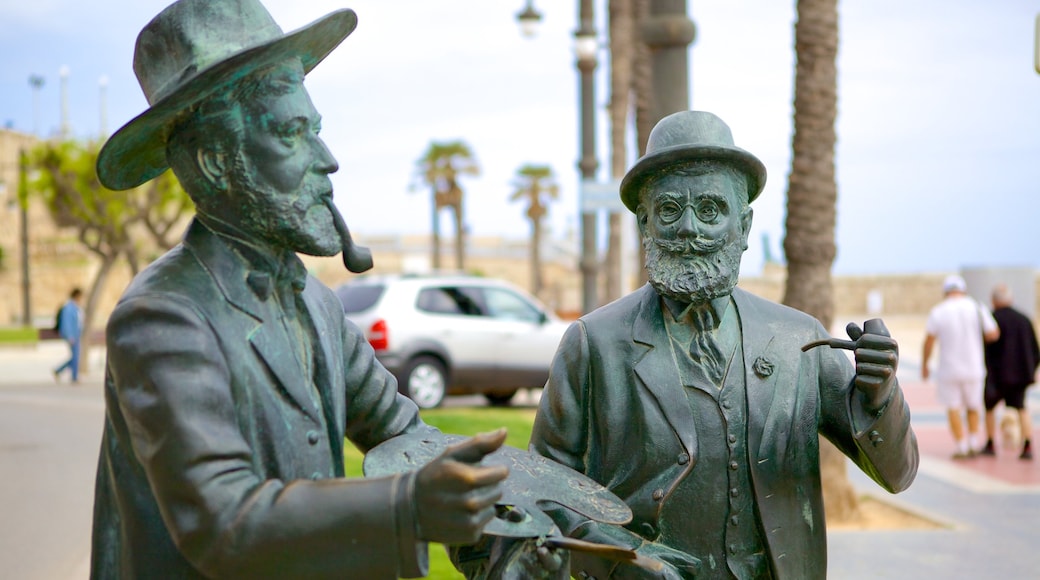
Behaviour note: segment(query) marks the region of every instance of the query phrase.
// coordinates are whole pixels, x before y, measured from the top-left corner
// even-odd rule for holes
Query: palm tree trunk
[[[650,6],[650,0],[633,0],[633,21],[634,71],[633,84],[635,99],[635,116],[636,138],[639,157],[645,154],[649,135],[656,121],[652,119],[653,103],[653,85],[651,55],[650,49],[638,34],[649,14]],[[640,287],[645,284],[648,280],[644,253],[640,251],[637,283]],[[636,239],[640,239],[640,234],[636,225]]]
[[[784,303],[815,316],[828,329],[833,319],[833,291],[831,267],[836,254],[835,233],[837,189],[835,180],[834,151],[836,142],[838,17],[837,0],[798,0],[795,39],[797,60],[795,81],[793,155],[789,179],[784,248],[788,264]],[[821,438],[821,465],[825,510],[829,521],[850,521],[859,518],[858,501],[848,480],[846,458],[826,440]]]
[[[609,0],[609,36],[611,60],[610,126],[611,138],[611,173],[614,178],[622,178],[627,168],[627,161],[625,141],[632,86],[634,32],[633,27],[632,0]],[[611,302],[622,295],[621,269],[622,253],[621,235],[622,219],[619,213],[611,212],[608,217],[608,238],[604,286],[604,302]]]
[[[441,269],[441,258],[440,254],[441,246],[440,225],[439,212],[440,208],[434,199],[432,214],[432,244],[431,251],[432,269],[435,271]]]
[[[532,281],[531,287],[532,289],[532,294],[541,299],[543,298],[542,293],[544,284],[542,276],[541,266],[540,249],[542,236],[541,219],[535,217],[532,221],[531,267]]]
[[[463,220],[462,202],[461,197],[452,207],[454,213],[456,234],[455,239],[455,255],[456,269],[460,272],[465,272],[464,260],[465,256],[465,227]]]

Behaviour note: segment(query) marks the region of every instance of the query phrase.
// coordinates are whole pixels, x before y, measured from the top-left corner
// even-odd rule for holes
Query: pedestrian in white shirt
[[[984,384],[986,373],[984,354],[984,342],[993,342],[999,338],[999,329],[991,313],[974,299],[967,295],[965,281],[960,276],[952,275],[946,278],[943,285],[944,300],[931,310],[927,319],[922,361],[922,379],[926,381],[930,379],[929,361],[936,342],[940,345],[935,378],[939,400],[947,410],[950,429],[956,445],[954,459],[972,458],[981,446],[980,419],[984,406]],[[968,431],[966,436],[961,414],[966,413]]]

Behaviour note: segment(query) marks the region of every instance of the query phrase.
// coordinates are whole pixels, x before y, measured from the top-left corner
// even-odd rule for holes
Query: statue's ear
[[[749,248],[747,243],[753,219],[753,209],[749,206],[741,216],[742,238],[742,246],[745,251]]]
[[[196,159],[200,172],[213,187],[220,191],[225,191],[228,186],[228,169],[227,156],[223,151],[219,151],[212,149],[205,149],[199,148],[196,153]]]

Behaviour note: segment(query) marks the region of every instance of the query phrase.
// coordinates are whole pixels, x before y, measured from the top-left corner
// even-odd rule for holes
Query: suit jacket
[[[999,387],[1025,387],[1035,382],[1035,375],[1040,359],[1040,350],[1032,323],[1028,317],[1011,307],[1004,307],[994,310],[993,315],[1000,330],[1000,336],[998,340],[985,345],[987,376],[988,380]]]
[[[342,447],[345,436],[363,452],[396,435],[425,427],[410,400],[398,395],[395,379],[378,363],[360,330],[345,320],[341,305],[330,290],[311,277],[301,295],[313,322],[317,394],[292,356],[287,332],[278,319],[277,298],[263,299],[247,285],[248,264],[197,220],[179,245],[137,276],[120,300],[107,326],[106,417],[96,485],[92,572],[93,578],[320,578],[327,577],[392,578],[423,573],[425,545],[415,542],[411,500],[412,474],[376,479],[343,479]]]
[[[905,489],[916,475],[918,452],[907,406],[897,384],[887,405],[877,416],[868,418],[853,387],[854,371],[844,352],[822,347],[803,353],[799,347],[827,335],[815,318],[736,289],[732,294],[741,327],[747,397],[747,443],[751,485],[760,518],[760,527],[775,579],[824,578],[826,571],[826,540],[820,479],[818,434],[825,436],[884,488],[894,493]],[[658,540],[660,512],[668,509],[668,497],[680,481],[698,465],[698,434],[693,427],[692,411],[673,360],[657,294],[649,285],[582,318],[568,329],[556,355],[535,423],[531,444],[532,450],[588,475],[613,491],[633,509],[633,520],[623,529],[590,522],[571,512],[561,510],[553,514],[565,535],[636,548],[643,542]],[[577,552],[572,554],[572,573],[609,578],[614,563]],[[716,534],[722,531],[698,529],[696,514],[690,514],[690,534]]]

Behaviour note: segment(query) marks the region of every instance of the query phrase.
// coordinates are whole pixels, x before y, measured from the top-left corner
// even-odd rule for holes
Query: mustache
[[[715,253],[721,250],[727,243],[726,238],[706,239],[702,237],[671,240],[656,238],[651,239],[652,243],[662,250],[670,254],[685,257],[691,257],[702,256]]]

